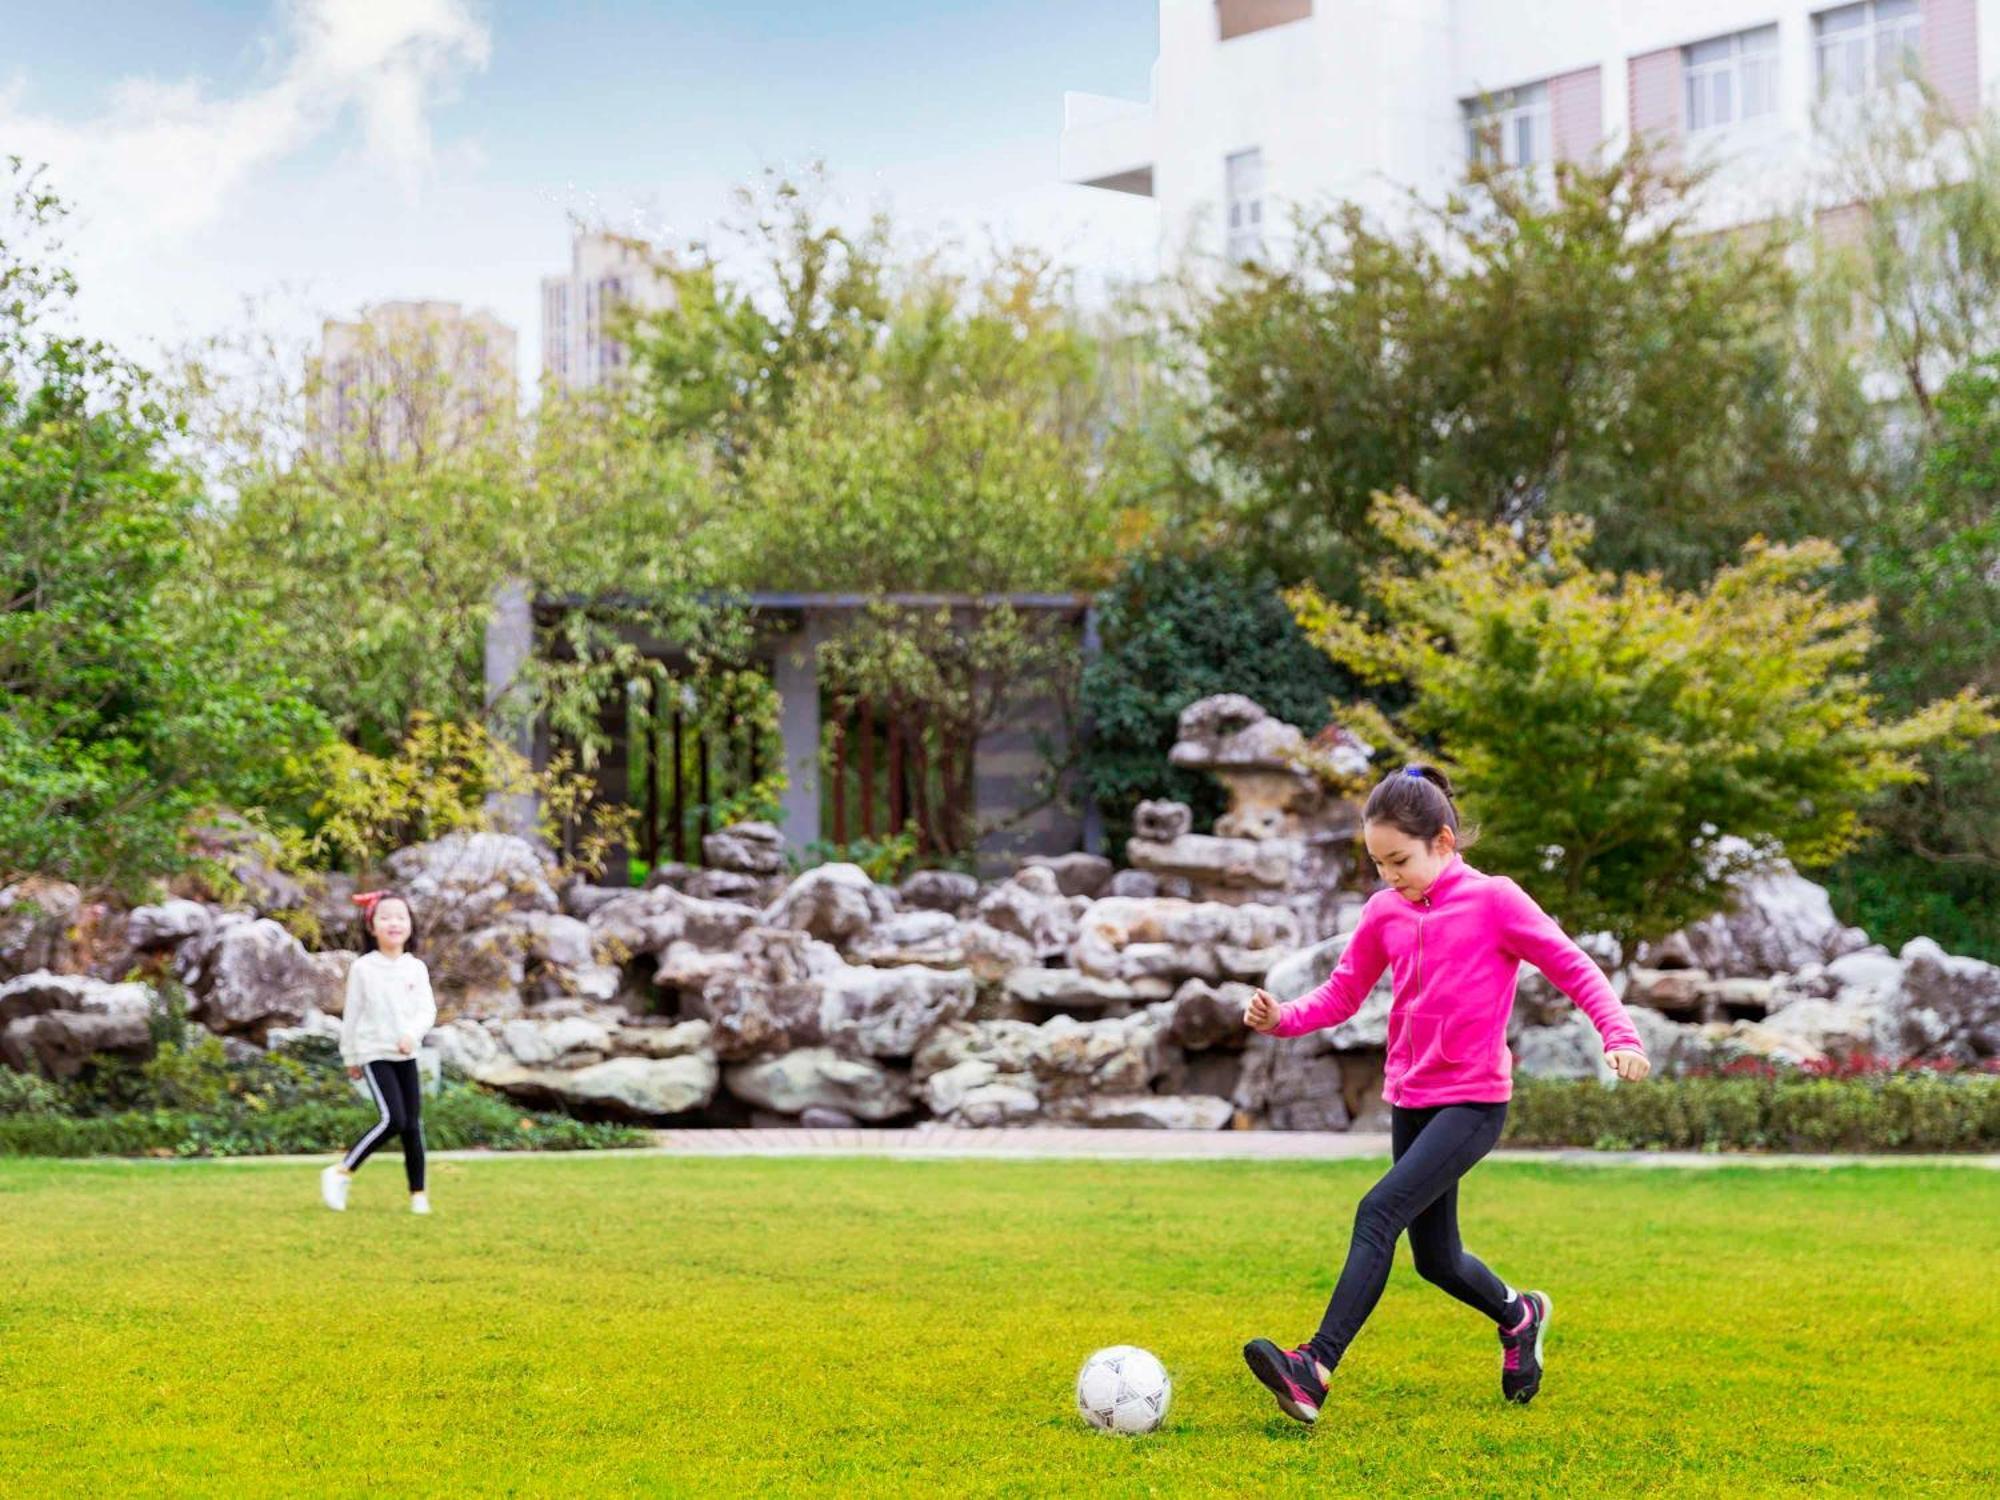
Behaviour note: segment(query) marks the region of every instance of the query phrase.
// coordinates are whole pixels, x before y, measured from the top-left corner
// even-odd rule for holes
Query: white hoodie
[[[349,970],[341,1033],[341,1054],[350,1068],[374,1061],[411,1057],[436,1020],[436,1008],[425,963],[407,952],[392,959],[378,950],[359,956]],[[407,1038],[411,1051],[403,1052],[398,1044]]]

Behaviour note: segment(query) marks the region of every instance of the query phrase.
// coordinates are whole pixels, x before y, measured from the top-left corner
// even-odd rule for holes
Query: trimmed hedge
[[[1869,1076],[1833,1077],[1774,1071],[1762,1075],[1693,1076],[1614,1087],[1591,1081],[1517,1080],[1504,1139],[1515,1146],[1643,1150],[1834,1152],[1945,1152],[2000,1151],[2000,1075],[1918,1071]]]
[[[303,1154],[342,1151],[372,1124],[375,1114],[355,1096],[329,1044],[303,1043],[296,1051],[231,1064],[212,1037],[187,1046],[166,1041],[155,1058],[136,1068],[105,1064],[80,1083],[57,1084],[0,1069],[0,1156],[198,1156]],[[531,1111],[470,1083],[448,1078],[438,1094],[424,1101],[425,1140],[433,1149],[568,1150],[644,1144],[645,1134],[629,1127]]]

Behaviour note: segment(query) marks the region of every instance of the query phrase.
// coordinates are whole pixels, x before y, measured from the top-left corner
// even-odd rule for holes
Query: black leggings
[[[1319,1362],[1333,1369],[1373,1310],[1387,1282],[1397,1236],[1407,1229],[1418,1274],[1499,1324],[1506,1322],[1509,1298],[1506,1286],[1460,1243],[1456,1211],[1458,1182],[1498,1141],[1507,1111],[1505,1102],[1456,1104],[1420,1109],[1394,1108],[1392,1115],[1392,1169],[1360,1200],[1349,1254],[1311,1349]]]
[[[363,1076],[382,1115],[347,1154],[343,1164],[350,1173],[360,1167],[382,1141],[392,1134],[401,1136],[408,1187],[413,1194],[425,1190],[425,1155],[420,1099],[421,1087],[417,1063],[411,1058],[371,1061],[364,1065]]]

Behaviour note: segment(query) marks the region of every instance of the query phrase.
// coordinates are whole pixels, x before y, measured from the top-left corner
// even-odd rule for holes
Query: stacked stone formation
[[[1386,979],[1343,1027],[1288,1041],[1247,1034],[1240,1016],[1256,984],[1290,1000],[1320,984],[1348,942],[1359,900],[1334,879],[1351,808],[1299,783],[1282,765],[1298,737],[1243,699],[1190,708],[1176,757],[1230,779],[1231,811],[1202,839],[1177,803],[1141,808],[1128,871],[1088,855],[1032,860],[1001,882],[930,870],[885,888],[853,864],[827,864],[788,879],[776,829],[752,823],[709,835],[706,871],[669,870],[640,890],[557,884],[546,855],[510,834],[461,833],[394,854],[388,875],[415,902],[442,1019],[429,1040],[451,1070],[524,1101],[628,1120],[717,1124],[943,1122],[972,1128],[1053,1123],[1192,1129],[1377,1127],[1389,996]],[[2000,970],[1918,939],[1893,955],[1837,920],[1823,890],[1777,863],[1740,878],[1732,908],[1627,958],[1605,939],[1584,940],[1627,1002],[1656,1064],[1666,1074],[1746,1055],[1800,1063],[1860,1053],[1976,1060],[2000,1055]],[[13,1068],[74,1077],[95,1054],[146,1057],[164,978],[184,987],[190,1017],[238,1051],[337,1036],[351,945],[308,951],[285,921],[304,907],[336,943],[359,944],[346,882],[315,893],[244,882],[287,905],[233,910],[183,898],[107,916],[62,883],[33,879],[0,890],[0,1059]],[[1523,1075],[1605,1078],[1600,1042],[1586,1020],[1533,969],[1523,969],[1510,1041]]]

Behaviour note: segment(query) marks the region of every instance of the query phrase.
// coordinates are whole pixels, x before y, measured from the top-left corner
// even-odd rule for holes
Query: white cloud
[[[20,84],[0,92],[0,148],[49,167],[52,184],[76,207],[96,250],[112,252],[111,235],[127,253],[148,254],[218,221],[257,169],[292,156],[332,132],[350,111],[359,122],[368,160],[413,194],[433,159],[428,111],[466,69],[486,66],[491,34],[465,0],[291,0],[284,10],[275,71],[269,82],[232,94],[214,94],[196,83],[137,78],[120,81],[97,119],[65,119],[29,110]]]

